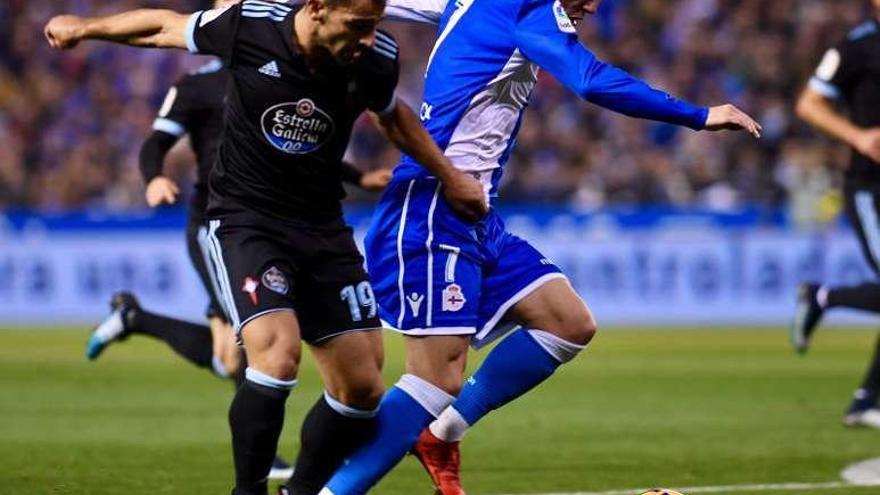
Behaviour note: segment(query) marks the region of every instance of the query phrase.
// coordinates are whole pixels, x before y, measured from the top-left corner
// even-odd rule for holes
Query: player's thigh
[[[406,335],[405,339],[406,355],[406,372],[416,376],[442,389],[452,395],[457,395],[462,385],[469,345],[471,339],[471,335],[450,335],[412,336]]]
[[[591,312],[586,304],[574,290],[566,278],[556,278],[546,282],[527,295],[513,306],[509,312],[509,318],[529,328],[550,332],[563,339],[576,344],[585,345],[592,339],[596,331],[596,323]]]
[[[869,266],[874,272],[876,276],[880,276],[880,192],[868,189],[847,189],[845,193],[846,209],[847,215],[855,231],[864,256]]]
[[[381,373],[384,358],[382,336],[380,329],[369,331],[355,331],[336,336],[317,343],[311,347],[315,359],[326,390],[337,400],[346,405],[361,409],[373,409],[378,405],[384,390]]]
[[[277,235],[268,235],[273,227],[258,215],[246,212],[210,221],[207,238],[212,262],[225,306],[236,334],[245,342],[249,365],[277,378],[286,379],[295,374],[299,359],[301,326],[294,312],[294,304],[288,282],[293,276],[292,260],[288,259],[285,247],[274,241]]]
[[[245,348],[249,366],[273,377],[283,380],[293,380],[297,375],[301,352],[301,345],[299,325],[295,314],[291,311],[273,311],[256,317],[247,322],[241,333]]]
[[[480,302],[481,308],[480,330],[477,336],[476,346],[499,336],[505,330],[516,324],[549,332],[573,343],[584,343],[590,340],[595,332],[596,325],[588,308],[566,279],[559,268],[528,242],[512,234],[505,234],[501,240],[496,265],[484,275],[483,296]]]

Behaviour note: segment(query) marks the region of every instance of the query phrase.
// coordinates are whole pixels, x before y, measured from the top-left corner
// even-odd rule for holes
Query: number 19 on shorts
[[[365,319],[370,319],[376,317],[377,307],[372,287],[368,281],[363,281],[356,285],[351,285],[347,286],[340,291],[340,299],[348,304],[353,323]],[[363,313],[366,309],[366,314]]]

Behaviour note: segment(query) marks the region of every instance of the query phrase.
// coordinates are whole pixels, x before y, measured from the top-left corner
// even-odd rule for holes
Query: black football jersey
[[[187,27],[187,43],[191,52],[218,55],[225,63],[230,75],[223,134],[216,163],[211,173],[209,215],[222,213],[224,205],[237,204],[275,217],[300,219],[325,218],[341,215],[341,200],[344,194],[341,182],[341,164],[355,121],[365,109],[380,113],[392,108],[398,76],[397,45],[390,35],[378,31],[374,48],[365,51],[352,65],[313,72],[294,40],[293,19],[299,7],[281,3],[246,0],[233,6],[193,14]]]
[[[154,130],[164,132],[178,138],[188,133],[191,145],[197,160],[197,179],[194,185],[196,190],[192,206],[202,212],[207,207],[209,175],[215,161],[223,127],[223,118],[224,98],[229,77],[221,62],[216,60],[191,73],[183,76],[169,90],[153,126]]]
[[[844,40],[826,52],[810,83],[811,88],[830,98],[841,99],[848,108],[853,122],[862,127],[872,127],[880,125],[880,25],[877,20],[871,19],[852,30]],[[880,165],[854,150],[850,168],[846,176],[848,182],[852,184],[880,185]]]

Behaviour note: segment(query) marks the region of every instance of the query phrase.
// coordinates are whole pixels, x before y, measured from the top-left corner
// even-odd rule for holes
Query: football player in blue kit
[[[378,206],[364,247],[382,319],[406,337],[406,372],[382,399],[377,433],[371,442],[355,452],[326,485],[321,495],[349,495],[365,493],[419,441],[415,449],[443,494],[462,493],[457,476],[457,442],[467,429],[489,413],[531,390],[583,350],[597,330],[590,310],[557,267],[528,242],[508,232],[495,209],[475,222],[458,216],[443,197],[441,182],[405,154]],[[439,13],[439,34],[429,58],[420,115],[424,125],[455,167],[479,179],[490,202],[495,196],[540,69],[544,69],[586,101],[629,116],[665,122],[698,130],[744,130],[759,138],[761,126],[734,106],[701,107],[675,98],[598,59],[579,42],[575,26],[585,15],[595,13],[601,0],[461,0],[444,5],[436,0],[391,0],[385,12],[410,8],[413,20],[431,21],[431,12]],[[481,367],[465,381],[463,377],[468,346],[479,347],[518,326],[488,354]]]

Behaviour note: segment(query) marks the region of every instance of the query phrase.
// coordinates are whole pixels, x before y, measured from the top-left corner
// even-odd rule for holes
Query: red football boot
[[[446,442],[437,438],[426,428],[421,434],[412,452],[420,461],[430,476],[435,486],[435,495],[465,495],[460,480],[460,459],[459,442]]]

